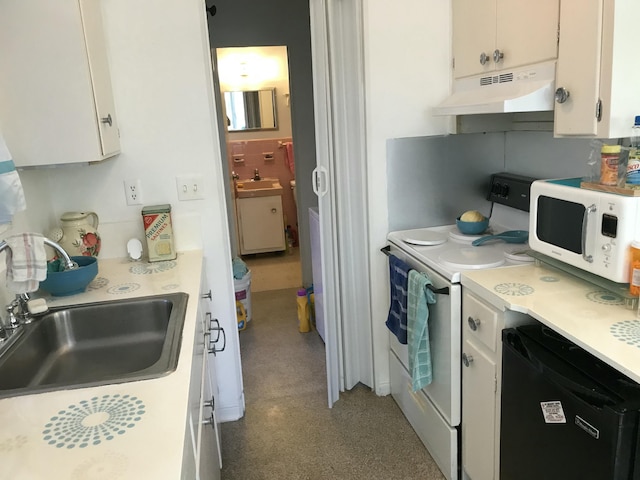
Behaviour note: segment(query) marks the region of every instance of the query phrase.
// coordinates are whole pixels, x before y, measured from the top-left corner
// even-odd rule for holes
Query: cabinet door
[[[557,136],[572,135],[596,136],[597,130],[596,105],[599,100],[603,2],[578,0],[562,0],[560,17],[561,23],[561,30],[556,78],[556,88],[565,88],[569,93],[569,98],[563,103],[556,103],[554,118],[554,131]],[[630,126],[634,118],[629,118]]]
[[[218,435],[219,427],[215,410],[215,404],[216,398],[213,393],[209,371],[210,364],[205,360],[203,379],[203,421],[199,447],[198,476],[200,480],[220,480],[221,461],[219,439]]]
[[[96,119],[98,128],[102,155],[106,158],[119,152],[120,148],[119,133],[115,111],[110,72],[106,51],[105,36],[102,21],[100,2],[95,0],[81,0],[80,4],[85,37],[85,41],[92,85]]]
[[[17,166],[33,166],[98,161],[114,154],[119,150],[119,142],[101,21],[101,3],[96,0],[64,0],[53,2],[42,0],[0,2],[0,63],[2,70],[0,77],[0,127]],[[111,124],[101,123],[100,118],[111,116]]]
[[[199,307],[197,315],[198,319],[196,325],[192,365],[190,375],[187,418],[186,423],[182,470],[181,478],[191,480],[196,478],[198,452],[198,448],[201,426],[201,410],[203,363],[206,359],[205,352],[205,345],[204,324],[202,320],[202,311]]]
[[[203,402],[205,403],[204,414],[205,420],[212,420],[211,428],[205,428],[205,437],[203,440],[205,455],[214,455],[216,459],[210,458],[200,458],[200,468],[213,469],[219,473],[222,464],[221,449],[221,437],[218,419],[216,409],[216,401],[219,397],[216,369],[216,354],[207,351],[205,362],[205,374],[203,378]],[[219,332],[215,330],[210,329],[215,326],[211,319],[211,309],[212,295],[207,282],[206,272],[203,268],[201,286],[202,292],[200,302],[200,307],[204,314],[204,328],[209,334],[209,338],[213,335],[214,339],[219,337]],[[207,348],[210,349],[214,346],[218,348],[223,348],[219,345],[208,342]],[[200,478],[210,478],[207,475]]]
[[[495,476],[495,462],[496,388],[496,376],[497,370],[495,361],[490,357],[486,355],[470,340],[466,340],[463,344],[463,353],[470,363],[462,369],[462,459],[463,467],[468,477],[474,480],[493,480]]]
[[[558,35],[560,4],[559,0],[538,0],[534,2],[530,0],[497,0],[496,47],[504,56],[496,65],[497,69],[512,68],[541,62],[556,59],[558,55]]]
[[[611,2],[568,0],[562,0],[560,23],[561,29],[556,86],[564,88],[570,93],[565,103],[557,103],[555,110],[555,136],[581,136],[603,138],[620,138],[629,136],[634,117],[640,113],[640,96],[636,94],[640,81],[640,70],[632,59],[636,57],[636,30],[637,20],[640,16],[640,2],[631,0]]]
[[[455,64],[454,69],[454,78],[458,78],[493,71],[495,66],[491,57],[496,45],[496,0],[453,0],[453,52]],[[483,66],[480,60],[482,52],[489,57]]]
[[[238,199],[237,205],[240,229],[241,253],[252,253],[285,250],[284,224],[282,206],[282,200],[280,196],[265,196],[267,197],[244,198]]]
[[[534,2],[527,0],[453,0],[453,49],[455,61],[454,77],[458,78],[532,64],[557,58],[558,50],[559,0],[541,0]],[[496,61],[493,52],[497,50],[504,55]],[[487,56],[486,62],[482,64],[481,57],[483,53]]]

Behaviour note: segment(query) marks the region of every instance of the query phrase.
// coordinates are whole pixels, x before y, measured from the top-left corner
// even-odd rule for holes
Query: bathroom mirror
[[[277,128],[276,112],[275,105],[275,88],[270,89],[247,91],[224,91],[224,98],[229,132],[239,131],[256,130],[273,130]]]

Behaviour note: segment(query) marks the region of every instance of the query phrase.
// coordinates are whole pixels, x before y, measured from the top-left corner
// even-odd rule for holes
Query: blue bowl
[[[461,233],[469,235],[476,235],[484,233],[488,229],[489,220],[490,219],[486,218],[482,221],[474,222],[469,222],[461,221],[458,217],[456,220],[456,224]]]
[[[40,282],[40,288],[54,296],[68,296],[84,292],[89,283],[97,276],[98,270],[97,258],[89,256],[73,256],[70,258],[78,264],[78,268],[71,270],[67,270],[60,272],[48,272],[47,277],[44,281]]]

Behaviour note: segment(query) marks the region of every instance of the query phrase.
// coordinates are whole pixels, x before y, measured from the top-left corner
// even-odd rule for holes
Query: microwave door
[[[583,257],[588,248],[585,228],[585,220],[594,220],[587,215],[587,208],[582,204],[541,195],[537,200],[536,235],[540,241],[566,251],[572,252]],[[593,244],[593,239],[588,243]]]

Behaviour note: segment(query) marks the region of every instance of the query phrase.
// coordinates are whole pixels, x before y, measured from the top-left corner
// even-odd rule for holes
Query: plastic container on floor
[[[246,313],[246,320],[247,322],[251,321],[252,317],[251,304],[251,272],[250,270],[240,279],[234,279],[235,295],[235,300],[241,302],[243,306]]]
[[[298,290],[297,295],[297,311],[299,327],[299,331],[302,333],[310,332],[310,312],[309,303],[307,297],[307,290],[303,288]]]
[[[238,330],[243,330],[245,329],[247,324],[246,321],[246,311],[243,305],[240,301],[236,301],[236,305],[237,319]]]

